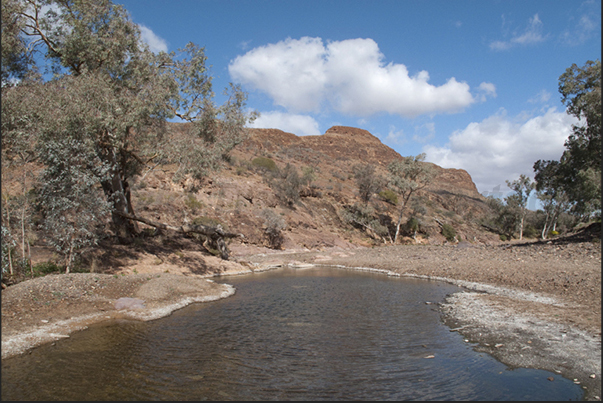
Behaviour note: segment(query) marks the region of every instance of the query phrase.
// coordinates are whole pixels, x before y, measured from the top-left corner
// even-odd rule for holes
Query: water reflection
[[[160,320],[145,323],[126,321],[94,327],[57,343],[34,349],[31,354],[2,361],[2,399],[9,400],[356,400],[575,400],[582,398],[581,388],[550,372],[524,369],[511,370],[487,355],[474,352],[458,333],[451,332],[441,323],[438,312],[425,301],[438,302],[459,288],[446,284],[419,280],[388,278],[382,275],[331,269],[284,270],[223,279],[237,288],[236,294],[224,300],[190,306]],[[545,379],[553,375],[557,381],[550,382]]]

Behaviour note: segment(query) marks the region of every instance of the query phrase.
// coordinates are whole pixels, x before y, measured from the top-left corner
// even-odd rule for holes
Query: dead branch
[[[159,229],[165,229],[184,234],[195,233],[203,235],[211,240],[220,252],[222,259],[228,260],[228,250],[224,241],[224,238],[228,238],[245,237],[241,234],[226,232],[219,226],[215,227],[203,225],[190,225],[186,224],[181,226],[174,226],[167,224],[158,222],[128,214],[117,211],[115,213],[125,218],[143,223]]]

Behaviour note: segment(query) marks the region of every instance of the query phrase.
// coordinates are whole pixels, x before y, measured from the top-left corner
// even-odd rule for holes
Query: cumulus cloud
[[[311,117],[306,115],[292,114],[275,111],[269,112],[262,112],[259,118],[254,121],[249,127],[258,128],[275,128],[298,135],[320,135],[318,123]]]
[[[439,87],[429,83],[428,71],[421,71],[411,76],[405,65],[385,62],[376,42],[371,39],[354,39],[324,43],[321,38],[304,37],[300,39],[287,39],[274,44],[257,47],[231,61],[228,69],[233,80],[268,94],[276,104],[297,112],[317,111],[322,107],[329,106],[339,112],[356,116],[368,116],[383,112],[408,117],[415,117],[422,114],[447,113],[460,112],[475,101],[468,84],[458,81],[453,77]]]
[[[148,45],[150,49],[153,53],[166,52],[168,51],[168,46],[166,41],[158,36],[149,28],[143,25],[138,25],[141,32],[141,37],[142,41]]]
[[[571,132],[571,126],[578,123],[577,119],[564,112],[559,112],[554,108],[550,108],[544,114],[527,119],[519,117],[513,119],[508,117],[504,109],[480,122],[472,122],[465,129],[456,131],[450,136],[448,145],[441,147],[429,145],[423,148],[429,161],[446,168],[458,168],[467,170],[481,193],[490,192],[497,188],[506,187],[505,180],[516,180],[521,173],[533,177],[533,164],[540,159],[559,159],[565,148],[564,143]]]
[[[483,82],[478,86],[479,97],[478,97],[481,102],[485,102],[486,101],[488,96],[496,98],[495,97],[497,96],[496,91],[496,86],[491,83]]]
[[[543,42],[546,38],[542,33],[543,22],[539,19],[538,14],[536,14],[529,19],[527,26],[524,31],[514,33],[510,40],[506,41],[493,41],[489,44],[492,50],[500,51],[509,49],[514,46],[519,45],[529,45]],[[504,15],[503,17],[503,25],[505,24]]]

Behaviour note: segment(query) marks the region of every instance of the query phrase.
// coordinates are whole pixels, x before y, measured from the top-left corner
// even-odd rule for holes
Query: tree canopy
[[[89,225],[110,211],[113,231],[123,240],[137,233],[135,221],[127,217],[135,216],[130,198],[129,181],[151,161],[176,163],[179,168],[176,176],[191,175],[199,177],[218,166],[220,161],[245,135],[245,127],[257,114],[246,112],[246,94],[232,84],[225,91],[227,101],[222,105],[215,105],[211,77],[206,66],[205,50],[192,42],[177,52],[154,54],[141,39],[139,27],[133,23],[124,8],[107,0],[90,1],[68,0],[2,0],[2,156],[6,163],[17,163],[27,153],[44,167],[38,191],[40,206],[47,220],[58,219],[54,228],[63,220],[64,226],[75,225],[79,230],[70,233],[53,230],[54,239],[61,239],[61,250],[73,248],[95,238]],[[185,134],[177,138],[166,135],[166,120],[175,117],[190,123]],[[83,222],[66,220],[68,210]]]
[[[403,160],[391,162],[388,167],[390,173],[389,178],[389,186],[397,191],[400,196],[399,209],[399,216],[394,239],[394,243],[397,242],[400,230],[403,214],[412,196],[419,190],[427,186],[431,181],[435,175],[432,166],[424,162],[426,156],[423,152],[415,157],[411,156],[404,158]]]
[[[565,150],[559,161],[549,160],[539,160],[534,165],[535,177],[538,191],[544,191],[550,197],[554,199],[559,196],[567,199],[574,213],[586,218],[596,215],[600,216],[601,210],[601,67],[600,60],[586,62],[584,66],[579,67],[575,64],[566,69],[559,79],[559,91],[562,97],[562,101],[567,108],[567,113],[580,119],[580,123],[572,126],[572,133],[565,142]]]

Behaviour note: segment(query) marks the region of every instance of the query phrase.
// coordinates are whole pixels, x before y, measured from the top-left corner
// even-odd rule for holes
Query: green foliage
[[[526,226],[523,233],[526,238],[537,238],[540,236],[539,231],[534,227],[529,225],[527,226]]]
[[[381,199],[395,206],[398,202],[398,197],[396,193],[389,189],[384,189],[378,193]]]
[[[579,124],[572,126],[572,132],[564,144],[566,148],[559,161],[547,161],[539,160],[534,164],[535,178],[538,184],[538,189],[553,199],[554,205],[558,194],[567,200],[558,203],[569,203],[564,208],[570,208],[573,214],[580,216],[586,221],[593,216],[600,216],[601,211],[601,61],[587,61],[583,67],[579,67],[575,64],[568,68],[559,78],[559,91],[562,96],[562,102],[566,105],[568,113],[582,120]]]
[[[264,230],[266,235],[268,236],[269,242],[272,248],[279,249],[282,245],[284,238],[282,232],[286,227],[286,222],[284,218],[274,212],[273,210],[267,208],[262,210],[260,217],[264,219]]]
[[[307,186],[311,186],[312,182],[316,179],[316,169],[313,167],[306,167],[302,168],[302,175],[301,180],[300,178],[302,184]]]
[[[361,201],[365,204],[369,202],[373,194],[380,190],[383,185],[383,179],[375,173],[375,167],[371,164],[358,164],[353,167],[354,176]]]
[[[555,236],[559,235],[559,232],[554,230],[553,230],[549,232],[550,237],[551,236]]]
[[[47,190],[40,194],[40,203],[45,209],[48,230],[55,234],[55,245],[65,256],[93,241],[90,225],[94,220],[101,224],[98,208],[107,206],[111,210],[112,228],[119,237],[129,238],[137,232],[134,224],[122,216],[133,211],[128,181],[136,175],[151,161],[155,164],[175,163],[178,167],[173,180],[179,180],[187,175],[198,178],[221,165],[230,150],[246,137],[245,125],[257,117],[256,112],[246,113],[246,95],[239,86],[231,85],[225,89],[226,101],[220,106],[216,105],[203,47],[190,43],[177,52],[154,54],[141,39],[139,26],[132,21],[123,7],[108,0],[89,1],[57,0],[2,0],[2,84],[11,78],[23,78],[18,86],[2,85],[2,159],[31,153],[46,165],[43,188],[59,190],[54,194]],[[175,132],[165,130],[165,121],[177,116],[190,124]],[[55,73],[51,79],[31,78],[37,66]],[[101,188],[106,201],[99,205],[91,202]],[[46,54],[45,58],[32,58],[30,51]],[[85,180],[82,186],[74,180],[78,175]],[[61,152],[61,146],[71,152]],[[76,230],[68,229],[75,223]]]
[[[394,161],[389,164],[388,168],[390,173],[389,180],[389,186],[397,191],[401,198],[399,215],[394,242],[396,242],[398,237],[403,214],[408,204],[412,197],[418,190],[422,189],[428,185],[434,177],[435,173],[431,165],[423,162],[426,156],[424,153],[415,157],[409,156],[400,161]]]
[[[35,277],[44,276],[53,273],[60,273],[61,269],[62,268],[55,263],[50,261],[46,261],[48,262],[42,262],[37,264],[32,267],[33,272]]]
[[[195,213],[203,207],[203,203],[198,200],[197,199],[193,194],[188,194],[186,197],[185,202],[184,202],[187,208],[189,209],[194,213]]]
[[[502,233],[499,237],[502,242],[507,241],[507,236],[503,234]]]
[[[457,235],[455,230],[451,225],[446,223],[447,224],[443,224],[442,229],[442,235],[450,242],[452,242],[456,240],[456,235]]]
[[[342,212],[342,217],[343,221],[363,230],[373,237],[378,239],[389,235],[389,231],[386,225],[380,221],[380,217],[377,216],[374,209],[370,205],[354,203],[356,204],[346,207]]]
[[[508,219],[511,220],[514,218],[515,223],[510,225],[512,225],[519,228],[519,239],[523,238],[524,225],[525,217],[528,211],[526,206],[531,193],[535,188],[535,184],[525,175],[521,174],[519,179],[511,182],[507,180],[506,183],[514,192],[513,194],[505,199],[508,206],[512,206],[513,210],[513,213],[508,215]]]
[[[40,144],[42,149],[41,158],[46,167],[43,171],[39,191],[39,207],[45,217],[43,228],[48,235],[48,241],[65,259],[66,272],[69,272],[76,257],[83,247],[96,244],[99,237],[100,224],[104,222],[110,210],[110,205],[105,199],[98,182],[108,171],[95,155],[80,142],[65,135],[64,138],[49,140]]]
[[[418,232],[420,228],[420,222],[416,217],[412,216],[407,221],[405,225],[405,228],[408,233],[412,234]]]
[[[271,159],[266,157],[257,157],[253,159],[251,163],[253,167],[258,168],[258,169],[270,172],[274,172],[278,171],[278,167],[277,167],[275,162]]]
[[[291,207],[300,200],[300,192],[303,182],[298,173],[297,169],[292,165],[288,163],[284,169],[274,172],[269,176],[267,178],[268,184],[275,192],[277,197]]]

